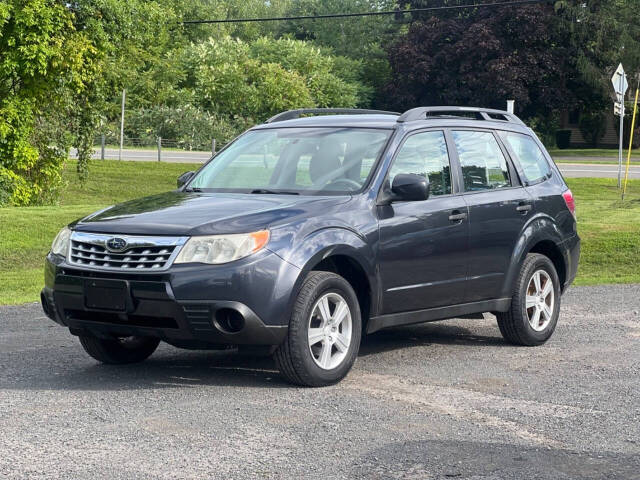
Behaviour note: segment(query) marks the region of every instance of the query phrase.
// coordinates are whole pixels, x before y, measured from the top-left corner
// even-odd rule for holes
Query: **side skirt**
[[[381,315],[370,318],[367,324],[367,333],[372,333],[382,329],[397,326],[413,324],[452,318],[470,314],[497,311],[506,311],[510,308],[511,298],[496,299],[435,308]]]

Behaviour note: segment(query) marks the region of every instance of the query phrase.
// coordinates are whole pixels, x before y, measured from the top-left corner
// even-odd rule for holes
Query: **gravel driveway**
[[[291,388],[280,379],[270,359],[244,357],[232,352],[190,352],[163,345],[146,363],[119,367],[101,366],[85,355],[76,339],[47,319],[36,304],[0,309],[0,478],[72,478],[76,479],[183,478],[474,478],[491,479],[640,478],[640,285],[571,288],[563,300],[563,310],[557,332],[543,348],[508,347],[502,340],[492,315],[482,320],[453,320],[379,332],[366,338],[354,370],[340,385],[322,389]]]

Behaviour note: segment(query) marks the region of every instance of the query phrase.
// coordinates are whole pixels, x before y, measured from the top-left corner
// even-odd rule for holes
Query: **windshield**
[[[249,131],[220,153],[195,176],[186,190],[317,195],[354,193],[361,190],[369,178],[378,157],[391,133],[392,130],[356,128],[293,128],[265,129]]]

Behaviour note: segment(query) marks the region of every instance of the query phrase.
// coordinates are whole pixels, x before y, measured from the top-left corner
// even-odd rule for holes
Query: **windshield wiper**
[[[189,187],[183,190],[186,192],[202,192],[203,190],[201,188],[195,187]]]
[[[292,191],[274,190],[264,189],[260,188],[262,189],[255,189],[250,191],[249,193],[254,194],[276,194],[295,195],[299,195],[299,192]]]

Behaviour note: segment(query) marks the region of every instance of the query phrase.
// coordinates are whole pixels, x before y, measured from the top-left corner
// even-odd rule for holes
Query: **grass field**
[[[129,199],[173,189],[178,175],[200,165],[139,162],[104,161],[92,163],[90,179],[85,186],[80,186],[75,178],[75,162],[69,162],[64,176],[68,184],[57,206],[0,208],[0,304],[18,304],[37,300],[43,281],[42,269],[44,258],[57,231],[71,221],[105,206]],[[582,254],[577,284],[618,283],[640,282],[640,180],[631,180],[626,201],[621,203],[614,179],[587,179],[567,179],[576,199],[580,234],[582,238]]]

